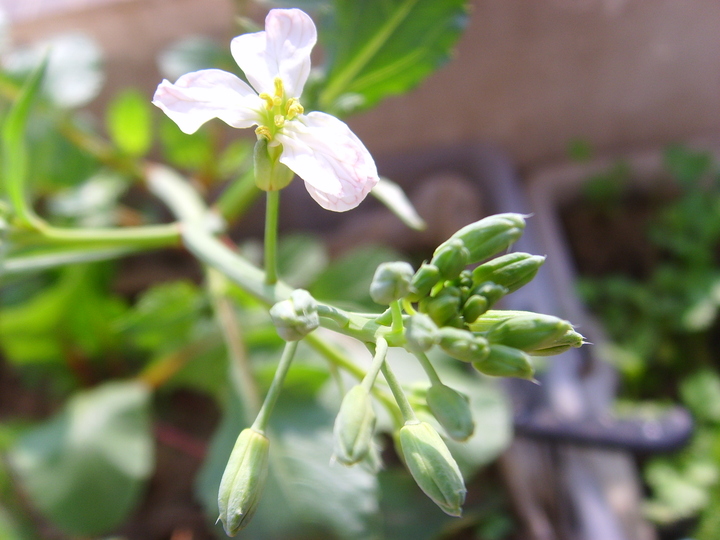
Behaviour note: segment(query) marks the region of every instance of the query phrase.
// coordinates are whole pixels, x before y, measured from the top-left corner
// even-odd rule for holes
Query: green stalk
[[[428,377],[432,385],[441,384],[442,383],[434,367],[429,360],[425,354],[421,352],[415,352],[414,354],[418,359],[421,365]]]
[[[391,332],[399,334],[403,332],[403,328],[402,309],[400,300],[396,300],[390,304],[392,320]]]
[[[293,341],[291,342],[286,342],[286,344],[272,382],[261,408],[251,428],[261,434],[265,434],[270,416],[279,396],[286,376],[293,359],[299,342]]]
[[[379,337],[375,347],[375,351],[372,363],[361,383],[369,393],[372,389],[378,374],[384,362],[388,351],[388,343],[384,338]]]
[[[272,285],[278,282],[277,267],[277,248],[280,190],[271,190],[267,191],[264,245],[265,275],[265,284]]]
[[[418,420],[399,382],[395,376],[387,362],[383,362],[381,368],[383,374],[393,395],[402,415],[404,423],[418,423]]]

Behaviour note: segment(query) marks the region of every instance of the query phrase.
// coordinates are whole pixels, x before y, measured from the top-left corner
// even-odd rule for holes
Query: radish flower
[[[247,128],[255,126],[259,143],[256,149],[256,164],[259,150],[270,164],[265,170],[276,170],[278,162],[302,178],[310,195],[324,208],[335,211],[345,211],[356,207],[379,181],[374,160],[363,144],[344,122],[326,113],[312,112],[305,114],[300,99],[311,68],[310,55],[317,38],[316,26],[308,15],[297,9],[274,9],[266,16],[265,31],[238,36],[231,41],[231,53],[252,87],[233,74],[217,69],[202,70],[182,75],[174,85],[165,79],[158,87],[152,102],[161,109],[186,133],[191,134],[211,118],[218,118],[234,128]],[[292,173],[274,175],[282,180],[274,182],[257,178],[262,189],[281,189],[292,179]]]

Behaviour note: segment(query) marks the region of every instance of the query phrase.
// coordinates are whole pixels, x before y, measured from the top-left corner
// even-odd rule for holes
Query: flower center
[[[255,129],[257,137],[263,137],[269,141],[273,141],[276,135],[284,126],[286,122],[292,120],[304,112],[304,109],[296,97],[287,98],[285,94],[283,83],[281,78],[277,77],[274,80],[275,87],[274,96],[267,93],[260,93],[259,96],[265,103],[264,108],[260,112],[264,122]]]

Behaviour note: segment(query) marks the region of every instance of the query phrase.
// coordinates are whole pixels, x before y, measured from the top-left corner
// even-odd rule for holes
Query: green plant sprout
[[[75,264],[77,269],[61,282],[61,291],[39,298],[63,305],[66,293],[86,286],[81,264],[168,246],[182,246],[203,266],[206,288],[205,300],[197,300],[191,288],[176,284],[144,296],[136,313],[121,320],[125,328],[138,333],[137,343],[160,353],[132,379],[84,396],[88,403],[97,397],[116,404],[117,415],[135,415],[138,433],[147,433],[149,393],[171,379],[192,358],[211,353],[220,341],[226,345],[234,391],[227,408],[243,418],[244,429],[231,432],[235,442],[218,486],[219,519],[230,536],[247,526],[258,511],[264,490],[272,484],[274,432],[272,422],[292,375],[292,366],[306,344],[326,361],[323,371],[336,379],[343,395],[332,431],[333,462],[355,469],[378,471],[378,404],[390,420],[398,453],[420,489],[446,514],[460,517],[466,493],[461,465],[452,454],[448,440],[465,441],[473,436],[478,422],[468,393],[447,379],[446,371],[434,360],[439,353],[453,359],[464,379],[474,373],[534,380],[533,356],[552,356],[585,343],[569,322],[543,314],[494,309],[496,302],[533,280],[545,257],[507,252],[525,231],[525,216],[513,213],[490,216],[462,228],[437,248],[431,258],[416,269],[404,261],[379,264],[368,288],[371,299],[386,310],[373,312],[351,310],[286,282],[280,263],[278,229],[280,192],[298,175],[319,206],[332,211],[352,210],[382,182],[370,153],[344,122],[326,112],[305,112],[311,104],[337,114],[375,104],[382,96],[407,90],[440,63],[437,51],[428,49],[435,38],[446,50],[466,9],[462,1],[432,3],[403,2],[359,43],[351,34],[334,53],[324,81],[310,80],[310,54],[318,35],[311,17],[297,9],[271,9],[263,30],[234,38],[230,50],[249,83],[218,68],[195,71],[159,85],[153,101],[192,141],[201,125],[216,117],[235,128],[255,127],[256,141],[252,155],[253,170],[233,181],[211,206],[202,195],[200,182],[191,182],[170,166],[143,161],[132,137],[125,155],[117,156],[73,124],[65,125],[69,138],[101,160],[138,179],[174,215],[174,223],[110,227],[58,226],[38,215],[30,195],[28,150],[25,135],[31,110],[39,94],[44,72],[42,65],[25,82],[6,115],[2,135],[3,202],[0,208],[0,269],[5,276]],[[96,456],[94,443],[83,446],[104,467],[115,464],[131,478],[121,505],[101,520],[76,515],[43,496],[41,476],[49,474],[42,459],[29,458],[45,432],[41,429],[11,451],[11,463],[43,510],[74,534],[94,535],[120,523],[151,470],[152,454],[148,437],[126,451],[128,456],[141,455],[143,467],[127,466],[111,445]],[[275,330],[268,340],[282,339],[283,350],[263,397],[256,382],[257,372],[247,356],[244,311],[270,319]],[[229,239],[226,228],[262,190],[266,196],[263,269],[252,263]],[[414,394],[392,365],[392,350],[408,351],[429,381],[427,393]],[[327,337],[332,333],[352,338],[367,352],[369,364],[365,368]],[[79,397],[68,406],[62,425],[84,425],[87,409]],[[336,32],[357,19],[356,3],[338,3]],[[170,341],[141,328],[175,324],[182,339]],[[385,204],[407,216],[405,196],[385,190]],[[429,20],[434,22],[424,42],[407,47],[402,40],[422,30]],[[199,330],[182,319],[182,313],[206,321],[208,310],[215,322]],[[386,54],[397,54],[398,63],[391,62],[397,82],[380,91],[389,78]],[[121,402],[124,385],[132,389],[133,403]],[[343,373],[358,382],[345,392]],[[131,96],[117,107],[136,107]],[[142,312],[163,313],[158,322]],[[68,466],[78,467],[71,452]],[[368,17],[380,8],[373,2]]]

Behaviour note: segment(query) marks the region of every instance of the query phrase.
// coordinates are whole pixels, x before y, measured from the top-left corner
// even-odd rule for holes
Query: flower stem
[[[266,206],[265,233],[264,251],[265,253],[265,284],[272,285],[278,281],[277,268],[277,246],[278,228],[279,206],[279,197],[280,191],[267,191]]]
[[[402,415],[404,423],[417,423],[418,421],[412,408],[399,382],[395,376],[387,362],[383,362],[381,368],[383,374],[393,395]]]
[[[368,392],[372,389],[378,374],[386,358],[388,347],[387,341],[383,338],[379,337],[376,344],[374,356],[371,365],[361,383]]]
[[[433,385],[442,383],[434,367],[429,360],[426,355],[422,352],[415,352],[414,354],[418,359],[421,365],[428,377],[430,381]]]
[[[259,433],[264,434],[267,428],[270,416],[279,396],[286,376],[293,359],[299,342],[293,341],[291,342],[286,342],[286,344],[272,382],[264,401],[254,422],[251,428]]]
[[[400,300],[394,300],[390,305],[392,317],[392,321],[391,332],[394,333],[401,334],[403,330],[402,309]]]

